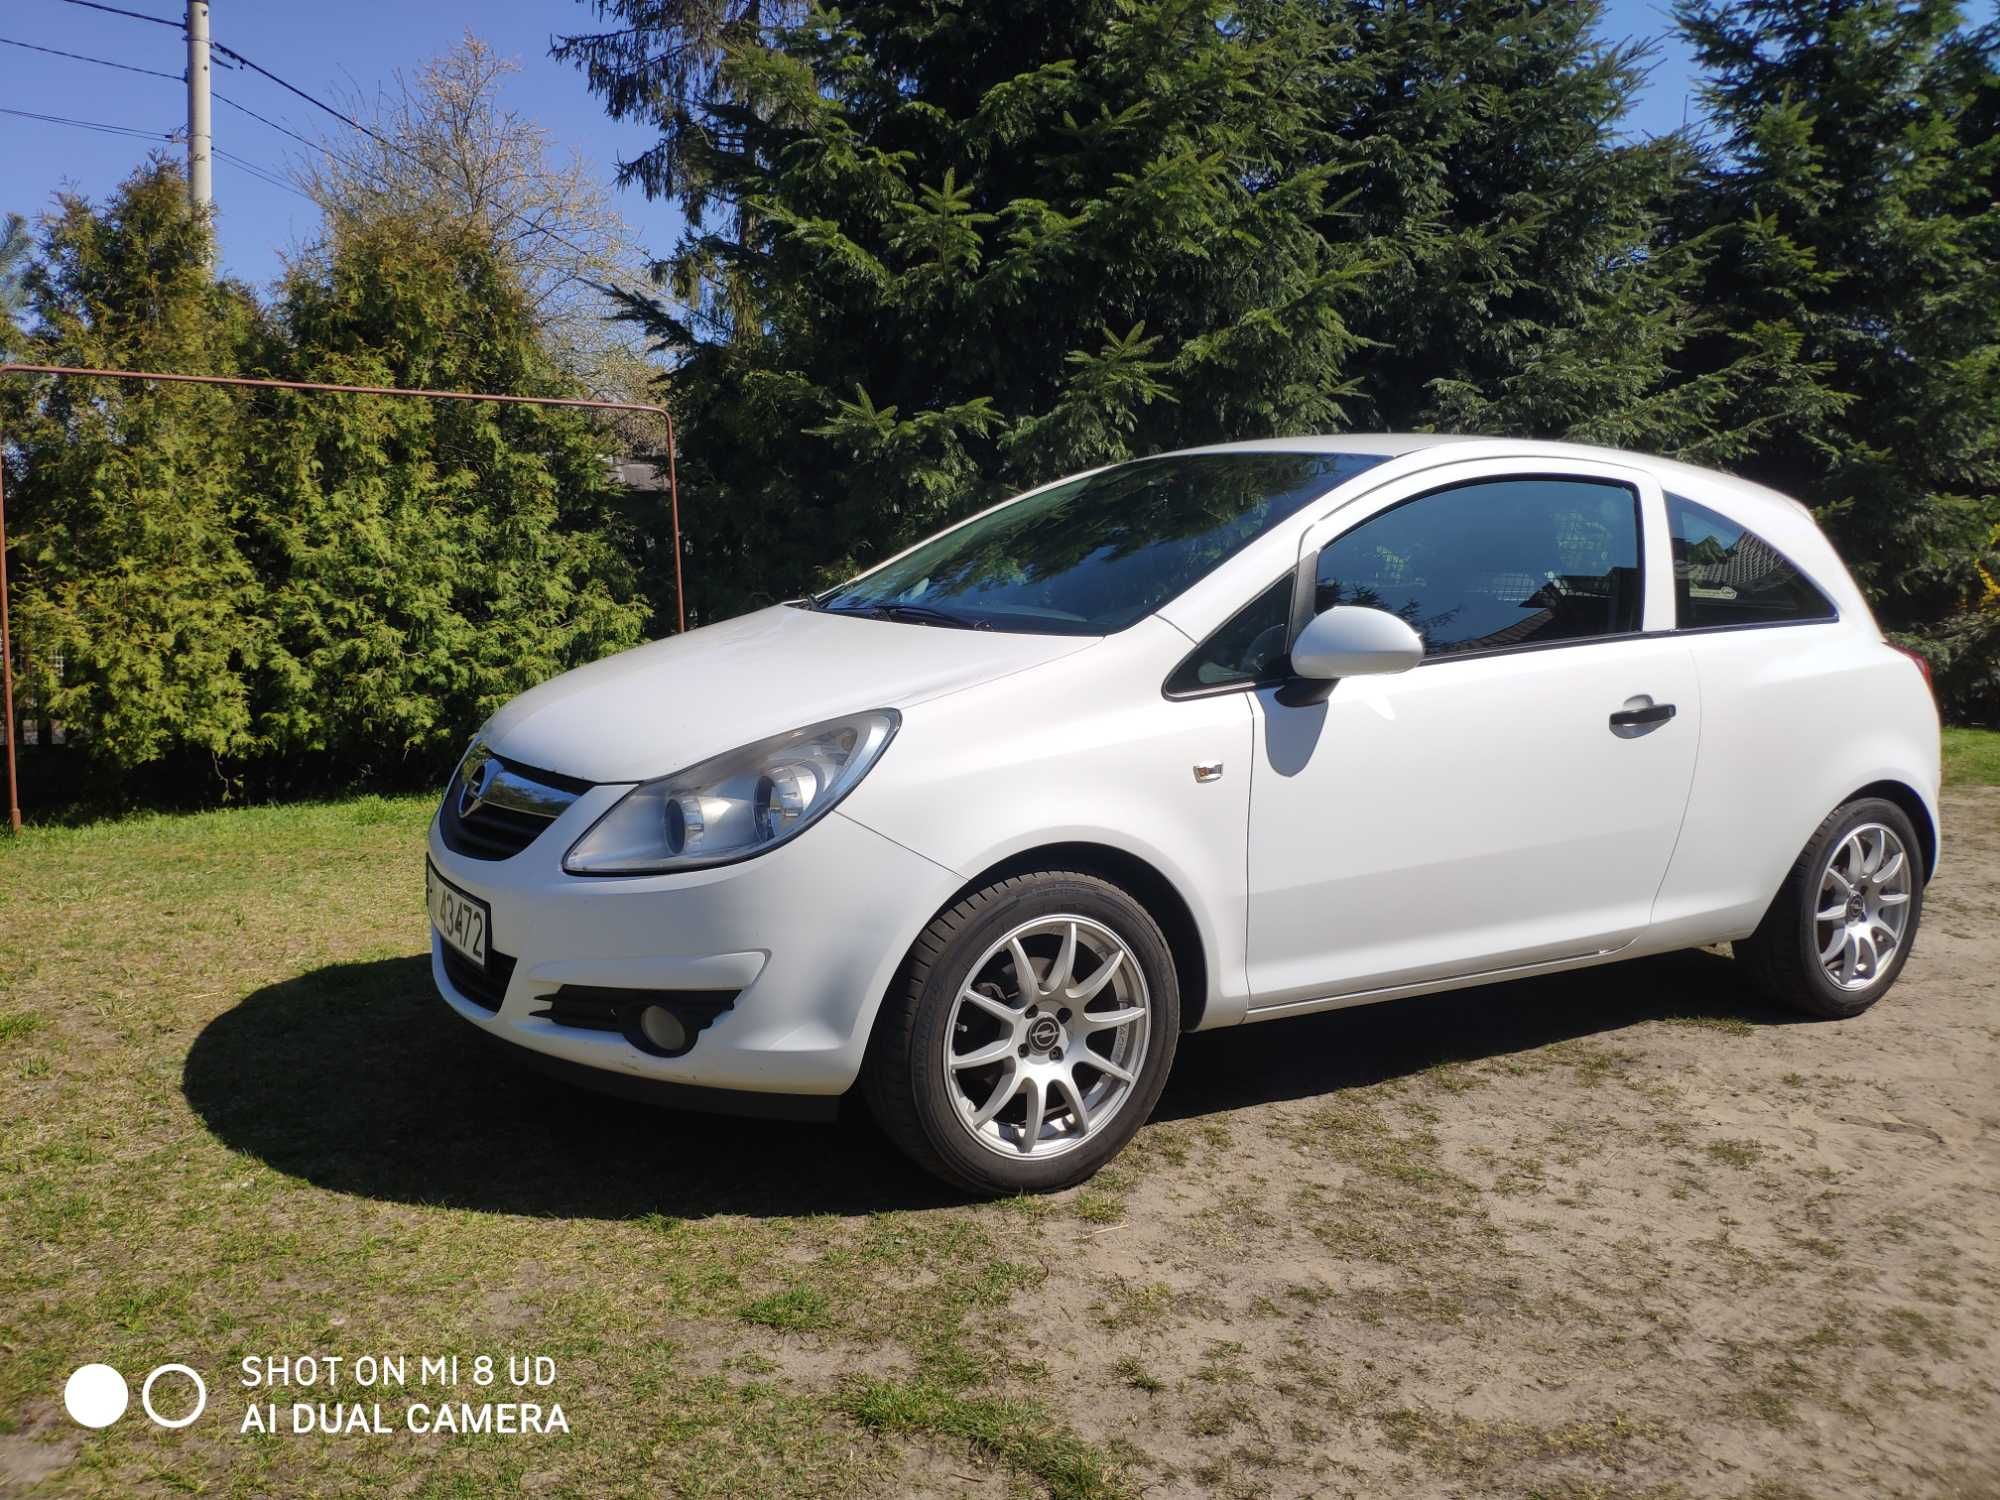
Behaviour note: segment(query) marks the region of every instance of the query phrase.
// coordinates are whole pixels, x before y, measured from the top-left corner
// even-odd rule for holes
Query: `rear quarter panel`
[[[1699,943],[1746,936],[1753,931],[1801,850],[1825,816],[1860,788],[1878,781],[1899,781],[1919,792],[1936,828],[1940,771],[1938,719],[1934,702],[1914,664],[1881,641],[1866,615],[1841,622],[1690,635],[1701,695],[1701,739],[1684,828],[1654,908],[1657,936]]]

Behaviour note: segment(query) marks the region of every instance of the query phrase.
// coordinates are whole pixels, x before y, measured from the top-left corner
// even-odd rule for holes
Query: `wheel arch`
[[[1821,815],[1821,820],[1854,801],[1869,798],[1887,800],[1905,812],[1918,836],[1926,885],[1935,873],[1939,852],[1939,834],[1936,820],[1925,798],[1909,783],[1891,775],[1865,783],[1833,801]],[[1758,919],[1760,927],[1782,895],[1785,877],[1781,875],[1764,906]],[[1797,847],[1802,853],[1810,838],[1801,838]]]
[[[1919,839],[1926,884],[1935,873],[1939,854],[1939,834],[1935,819],[1928,804],[1919,792],[1908,783],[1892,779],[1881,779],[1860,787],[1841,800],[1843,804],[1865,798],[1879,798],[1895,804],[1909,817]]]
[[[1199,1027],[1210,999],[1207,946],[1187,898],[1164,872],[1143,857],[1112,845],[1082,840],[1038,844],[1003,857],[971,876],[936,908],[945,912],[973,892],[1004,879],[1038,870],[1072,870],[1097,876],[1122,889],[1139,901],[1159,924],[1173,958],[1181,997],[1182,1032],[1191,1031]]]

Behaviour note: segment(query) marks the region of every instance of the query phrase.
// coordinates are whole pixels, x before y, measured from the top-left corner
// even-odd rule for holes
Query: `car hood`
[[[490,721],[486,737],[497,754],[528,765],[596,782],[639,781],[667,774],[746,743],[848,713],[911,704],[1014,673],[1090,647],[1097,638],[980,631],[869,619],[789,606],[777,606],[629,650],[554,678],[514,699]]]

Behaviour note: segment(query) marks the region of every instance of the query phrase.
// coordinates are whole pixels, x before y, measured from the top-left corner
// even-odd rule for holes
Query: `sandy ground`
[[[1151,1494],[2000,1496],[2000,788],[1949,797],[1947,863],[1930,891],[1919,945],[1892,997],[1851,1023],[1796,1022],[1746,996],[1726,957],[1701,953],[1191,1039],[1162,1110],[1174,1149],[1149,1136],[1115,1222],[1078,1235],[1026,1323],[1061,1330],[1038,1347],[1051,1369],[1041,1384],[1086,1435],[1136,1444]],[[1103,1384],[1106,1341],[1127,1361],[1122,1389]]]

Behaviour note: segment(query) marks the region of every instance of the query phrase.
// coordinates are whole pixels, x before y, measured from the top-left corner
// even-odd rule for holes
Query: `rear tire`
[[[1870,1007],[1894,984],[1913,947],[1920,921],[1924,881],[1922,846],[1905,811],[1887,799],[1863,798],[1845,804],[1826,817],[1800,854],[1754,935],[1733,945],[1758,987],[1780,1002],[1812,1016],[1833,1019],[1855,1017]]]
[[[1180,999],[1171,951],[1156,921],[1129,893],[1092,874],[1056,870],[1025,873],[986,885],[938,915],[916,942],[879,1016],[862,1080],[872,1114],[891,1140],[922,1167],[957,1187],[980,1195],[1049,1191],[1084,1181],[1118,1153],[1151,1113],[1170,1069],[1180,1030]]]

